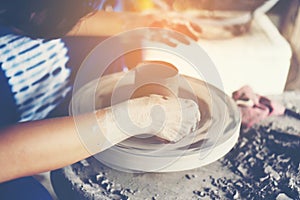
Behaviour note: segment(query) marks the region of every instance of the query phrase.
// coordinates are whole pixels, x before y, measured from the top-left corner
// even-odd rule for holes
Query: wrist
[[[115,119],[112,108],[110,107],[108,108],[102,109],[95,112],[98,124],[99,127],[102,135],[104,135],[107,141],[108,142],[112,145],[114,145],[120,142],[129,138],[131,136],[130,135],[123,131],[118,124]]]
[[[150,103],[149,101],[149,97],[144,97],[142,98],[132,99],[118,104],[102,110],[97,111],[97,115],[98,121],[100,127],[103,132],[109,134],[108,132],[113,132],[112,134],[117,133],[126,139],[130,137],[142,134],[151,132],[150,127],[152,121],[150,113],[151,109]]]

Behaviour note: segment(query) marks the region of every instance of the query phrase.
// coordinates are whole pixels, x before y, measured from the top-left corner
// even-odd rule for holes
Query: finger
[[[253,107],[255,105],[253,101],[249,99],[245,100],[241,100],[240,99],[236,100],[236,102],[238,106],[242,106],[243,108],[243,106],[248,107]]]
[[[234,92],[233,92],[232,96],[234,100],[243,100],[248,101],[250,99],[255,104],[259,104],[259,97],[258,95],[254,93],[253,89],[249,86],[245,85],[247,86],[244,86],[238,90]]]
[[[232,95],[235,100],[242,98],[240,97],[247,95],[245,94],[249,94],[246,96],[253,96],[250,94],[254,94],[253,90],[249,86],[245,85],[247,86],[244,86],[238,90],[234,92],[233,93]]]
[[[155,21],[148,26],[150,27],[157,28],[161,28],[166,26],[167,22],[166,20],[158,20],[160,21]]]
[[[170,38],[165,38],[160,35],[153,35],[151,39],[153,41],[160,42],[158,43],[163,43],[171,47],[175,47],[173,48],[177,47],[178,44],[168,39]]]
[[[201,27],[196,24],[192,22],[189,22],[193,30],[198,33],[202,33],[203,31]]]
[[[155,35],[158,37],[153,37],[154,40],[160,42],[162,42],[172,47],[176,47],[177,45],[176,43],[172,42],[171,42],[170,38],[173,39],[174,39],[184,44],[189,45],[190,43],[188,39],[184,37],[184,35],[191,37],[193,40],[197,40],[197,37],[184,25],[172,23],[170,23],[166,20],[159,20],[161,21],[156,21],[151,24],[150,23],[150,27],[157,28],[164,28],[179,32],[183,34],[185,34],[183,35],[179,34],[175,32],[169,32],[167,36],[168,37],[163,37],[160,35]],[[159,37],[159,41],[158,39]]]
[[[195,41],[199,40],[197,39],[199,38],[188,29],[187,25],[183,24],[172,24],[170,27],[170,28],[179,32],[189,37]],[[172,36],[177,39],[179,41],[185,44],[189,45],[190,43],[185,37],[179,34],[174,35]]]

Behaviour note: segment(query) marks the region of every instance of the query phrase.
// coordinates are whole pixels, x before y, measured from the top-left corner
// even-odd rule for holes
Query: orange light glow
[[[154,8],[154,4],[153,4],[152,0],[138,0],[137,2],[136,0],[135,7],[136,11],[141,11],[150,10]]]

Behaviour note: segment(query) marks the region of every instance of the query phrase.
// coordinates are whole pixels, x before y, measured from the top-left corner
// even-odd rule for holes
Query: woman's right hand
[[[106,111],[106,119],[104,123],[105,130],[117,128],[127,135],[129,137],[144,134],[153,134],[165,140],[172,142],[176,142],[178,141],[195,130],[200,120],[200,114],[198,106],[193,100],[171,97],[166,97],[158,95],[152,95],[129,100],[110,107]]]

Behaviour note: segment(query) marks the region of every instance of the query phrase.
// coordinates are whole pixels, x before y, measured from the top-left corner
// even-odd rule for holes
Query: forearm
[[[0,161],[1,165],[0,176],[0,182],[1,182],[23,176],[26,176],[63,167],[88,157],[95,153],[100,152],[121,141],[126,139],[126,135],[116,129],[112,132],[106,131],[102,131],[98,133],[82,133],[79,136],[73,117],[66,117],[25,123],[7,128],[4,130],[0,131]],[[89,127],[98,126],[89,119],[96,116],[93,114],[88,114],[77,117],[76,121],[80,122],[80,131],[92,129]],[[83,134],[86,134],[90,141],[95,142],[101,145],[94,145],[93,149],[89,149],[82,141]],[[101,118],[105,117],[105,112],[99,112],[97,116]],[[100,127],[102,122],[100,119],[99,123]]]
[[[200,27],[181,16],[180,15],[176,16],[169,15],[158,13],[151,12],[153,13],[126,12],[113,12],[97,11],[96,13],[92,14],[81,19],[79,23],[66,35],[69,36],[110,36],[134,29],[144,27],[157,27],[171,29],[175,31],[180,32],[190,37],[194,40],[197,41],[202,31]]]
[[[149,16],[143,15],[133,12],[111,12],[99,11],[82,19],[67,35],[70,36],[109,36],[117,34],[134,28],[143,27],[147,26],[149,21]]]

